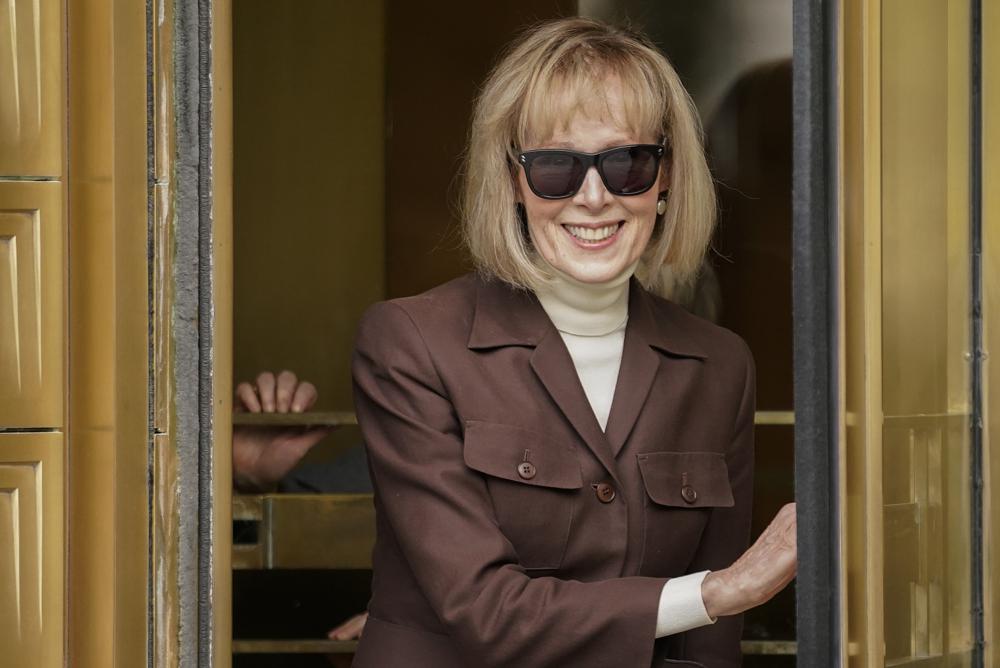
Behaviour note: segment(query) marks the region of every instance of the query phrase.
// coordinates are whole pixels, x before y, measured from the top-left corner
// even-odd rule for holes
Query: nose
[[[593,210],[600,210],[610,202],[613,196],[606,188],[595,166],[591,166],[588,170],[581,186],[574,198],[576,203]]]

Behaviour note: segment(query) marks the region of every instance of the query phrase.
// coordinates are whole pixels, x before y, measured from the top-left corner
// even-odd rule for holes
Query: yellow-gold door
[[[215,336],[229,359],[228,197],[212,198],[213,186],[228,194],[228,20],[213,23],[219,15],[227,18],[228,2],[215,2],[203,17],[192,2],[157,0],[148,4],[117,0],[10,0],[0,5],[0,640],[0,664],[17,668],[172,666],[187,665],[177,626],[184,595],[175,565],[180,554],[207,555],[199,575],[209,574],[216,563],[228,571],[228,486],[223,486],[225,502],[213,505],[212,471],[228,483],[228,456],[216,463],[213,441],[202,449],[210,473],[186,482],[173,474],[184,436],[176,426],[174,404],[183,388],[175,381],[173,346],[180,339],[172,322],[175,246],[178,155],[172,139],[180,117],[173,97],[199,96],[198,81],[213,79],[217,96],[201,96],[223,113],[207,143],[223,157],[213,167],[203,201],[210,205],[204,256],[222,299],[204,297],[214,308],[202,336]],[[206,578],[200,586],[226,613],[196,629],[188,655],[208,657],[198,665],[228,666],[228,578]],[[175,88],[174,26],[195,9],[186,30],[221,48],[213,64]],[[185,544],[173,500],[204,482],[200,528],[214,539]],[[213,432],[228,455],[229,364],[210,361],[212,374],[198,394],[212,400],[215,382],[227,389],[207,412],[209,425],[217,409],[228,418]]]
[[[997,132],[996,64],[982,59],[978,31],[985,46],[998,32],[996,3],[967,0],[857,0],[840,3],[838,83],[840,87],[838,153],[840,372],[840,488],[843,663],[852,666],[995,666],[990,627],[980,620],[994,617],[988,563],[995,534],[991,535],[990,438],[996,443],[996,404],[988,395],[990,332],[1000,310],[996,287],[996,205],[981,210],[991,161],[995,172],[996,152],[983,151],[983,139]],[[987,97],[980,111],[977,88],[981,83]]]
[[[0,34],[18,36],[0,47],[0,642],[6,662],[50,668],[63,665],[64,553],[66,543],[64,520],[66,419],[65,386],[66,368],[65,266],[66,250],[64,206],[66,195],[63,111],[65,104],[64,54],[61,30],[62,14],[60,3],[12,1],[0,8]]]

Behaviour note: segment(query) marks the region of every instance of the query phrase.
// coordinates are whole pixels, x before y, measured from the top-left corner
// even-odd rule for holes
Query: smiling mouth
[[[585,244],[596,244],[607,240],[616,234],[623,224],[622,222],[618,222],[598,227],[588,227],[577,225],[572,225],[564,224],[563,227],[567,232],[577,240]]]

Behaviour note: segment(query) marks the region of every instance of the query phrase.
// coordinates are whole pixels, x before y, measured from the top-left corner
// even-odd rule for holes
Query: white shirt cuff
[[[700,572],[672,578],[665,584],[661,592],[656,627],[656,638],[683,632],[698,627],[715,623],[716,619],[709,616],[705,608],[701,592],[702,581],[710,571]]]

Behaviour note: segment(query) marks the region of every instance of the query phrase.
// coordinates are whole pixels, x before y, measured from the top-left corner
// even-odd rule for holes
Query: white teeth
[[[597,228],[590,228],[581,226],[565,225],[565,228],[575,237],[580,240],[593,242],[605,240],[615,234],[618,228],[618,224],[613,224]]]

